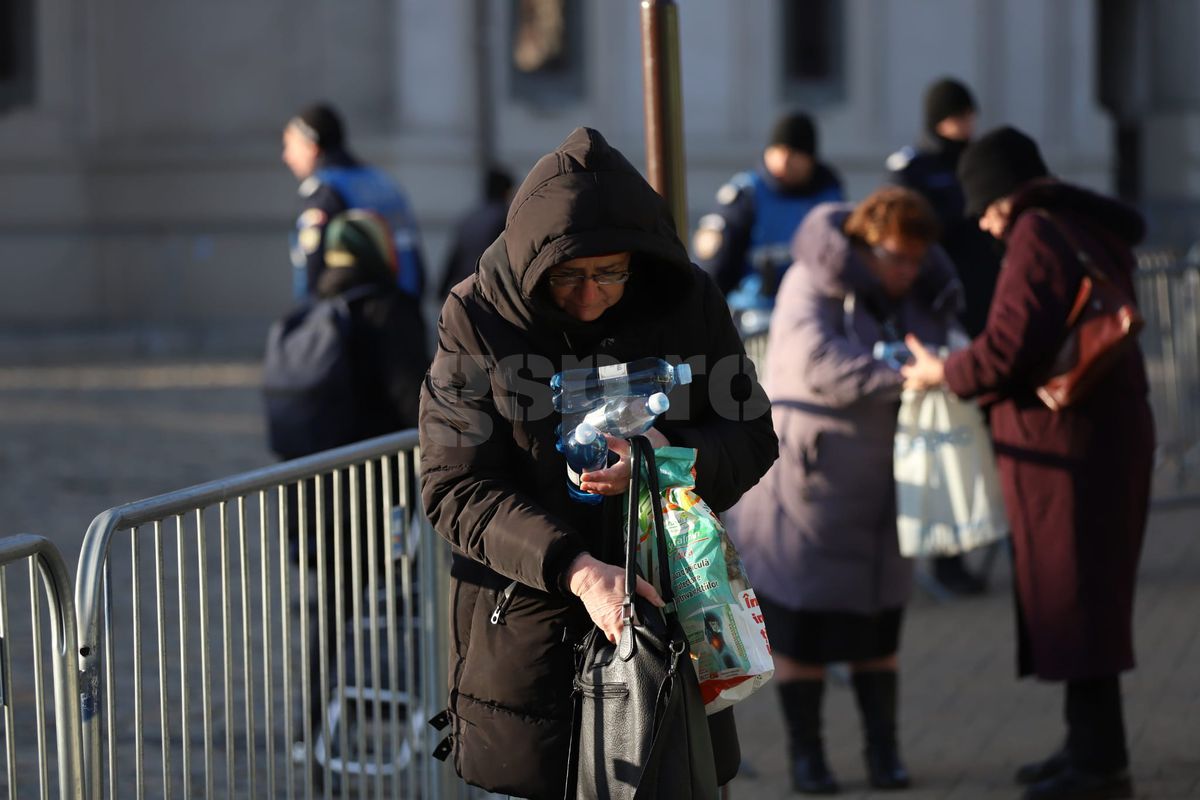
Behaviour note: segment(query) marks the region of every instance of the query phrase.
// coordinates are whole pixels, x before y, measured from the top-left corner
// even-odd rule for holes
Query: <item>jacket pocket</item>
[[[523,714],[548,718],[569,718],[575,652],[563,633],[572,610],[565,600],[518,583],[478,592],[471,617],[467,649],[459,679],[459,689],[464,693]]]

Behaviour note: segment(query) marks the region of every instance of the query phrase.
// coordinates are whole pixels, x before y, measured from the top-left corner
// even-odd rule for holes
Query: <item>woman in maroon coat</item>
[[[1070,240],[1094,255],[1093,262],[1132,297],[1133,246],[1143,237],[1143,222],[1135,212],[1112,200],[1050,178],[1034,141],[1013,128],[1001,128],[980,139],[964,153],[958,170],[968,198],[968,213],[981,215],[980,228],[1005,241],[1008,247],[985,330],[964,350],[954,353],[943,363],[911,341],[916,359],[904,369],[907,387],[921,388],[944,383],[957,395],[988,402],[997,460],[1012,530],[1015,565],[1020,674],[1065,683],[1066,743],[1054,756],[1019,769],[1017,782],[1029,784],[1025,798],[1132,797],[1118,674],[1134,667],[1132,616],[1135,579],[1146,519],[1154,438],[1143,359],[1137,347],[1129,349],[1085,398],[1064,410],[1050,411],[1035,394],[1065,336],[1065,321],[1085,273]]]

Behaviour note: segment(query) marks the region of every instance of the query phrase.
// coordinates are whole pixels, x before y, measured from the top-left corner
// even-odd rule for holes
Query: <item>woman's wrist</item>
[[[589,575],[597,561],[590,553],[584,552],[575,557],[566,568],[563,573],[561,583],[567,593],[578,596],[582,594],[592,582]]]

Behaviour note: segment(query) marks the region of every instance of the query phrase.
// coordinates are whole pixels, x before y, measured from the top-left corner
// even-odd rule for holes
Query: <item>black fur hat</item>
[[[1004,126],[990,132],[968,146],[958,164],[957,174],[966,197],[966,215],[980,217],[992,202],[1011,194],[1030,180],[1048,175],[1048,170],[1033,139],[1013,127]]]
[[[952,78],[943,78],[930,85],[925,92],[924,101],[925,122],[927,131],[934,133],[938,123],[949,117],[977,110],[977,106],[969,89],[966,85]]]
[[[815,157],[817,149],[817,134],[814,122],[808,115],[800,112],[793,112],[785,115],[777,120],[772,130],[769,145],[783,145],[793,150]]]

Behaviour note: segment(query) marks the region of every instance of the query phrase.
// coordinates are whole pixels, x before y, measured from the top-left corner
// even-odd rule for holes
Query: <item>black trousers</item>
[[[1079,768],[1091,772],[1108,773],[1128,767],[1128,760],[1119,675],[1066,681],[1064,712],[1068,730],[1066,747],[1072,763]]]

